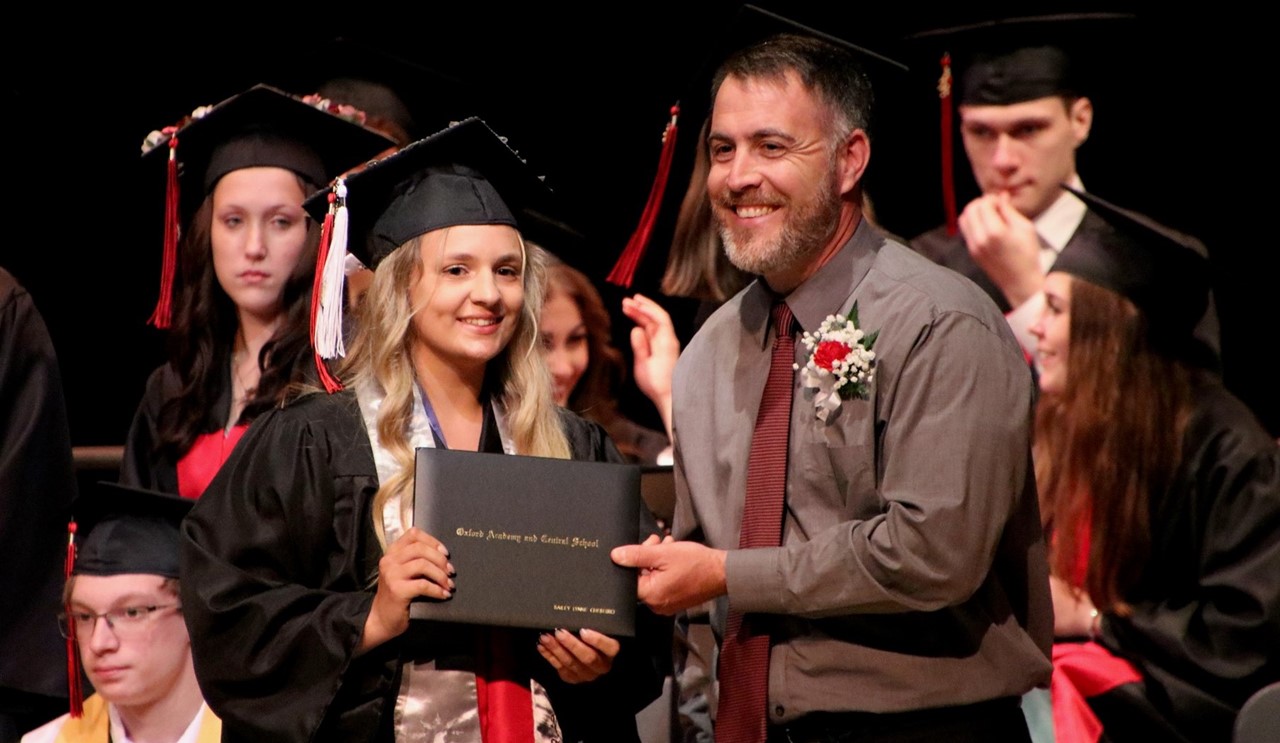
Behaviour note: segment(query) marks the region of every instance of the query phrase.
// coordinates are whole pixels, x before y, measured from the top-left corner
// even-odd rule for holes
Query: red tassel
[[[663,134],[663,144],[658,169],[639,223],[612,270],[606,278],[610,283],[627,288],[631,286],[636,269],[647,245],[657,218],[673,160],[677,131],[679,104],[671,108],[671,118]]]
[[[81,681],[82,674],[76,639],[76,631],[70,603],[63,606],[66,614],[66,642],[68,686],[71,718],[80,718],[83,713],[83,691]],[[64,577],[69,579],[74,569],[76,551],[75,542],[76,524],[74,520],[68,523],[68,541],[64,569]]]
[[[314,360],[320,381],[328,393],[332,394],[343,389],[342,383],[333,375],[315,347],[316,326],[322,296],[323,274],[332,236],[336,195],[331,191],[328,196],[330,207],[323,222],[319,245],[311,299],[310,326]]]
[[[947,235],[955,236],[958,231],[958,221],[954,177],[953,142],[952,75],[950,54],[945,52],[941,60],[942,71],[938,84],[941,107],[941,148],[942,190],[946,220]]]
[[[171,128],[167,169],[164,246],[160,293],[157,304],[148,322],[159,329],[169,329],[171,322],[173,285],[176,272],[177,249],[179,237],[179,218],[180,192],[176,155],[178,140],[175,128]]]

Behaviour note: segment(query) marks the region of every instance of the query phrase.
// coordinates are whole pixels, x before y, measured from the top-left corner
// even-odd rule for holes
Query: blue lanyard
[[[416,383],[423,402],[424,411],[433,434],[440,443],[442,448],[449,449],[446,440],[429,398],[420,384]]]

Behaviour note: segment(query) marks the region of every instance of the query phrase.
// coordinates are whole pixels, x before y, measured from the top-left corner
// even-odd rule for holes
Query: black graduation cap
[[[1199,239],[1167,227],[1142,214],[1119,207],[1097,196],[1063,185],[1065,189],[1079,198],[1104,221],[1099,227],[1086,220],[1057,258],[1050,271],[1064,272],[1111,290],[1130,300],[1146,314],[1149,330],[1157,339],[1175,343],[1187,339],[1207,308],[1210,289],[1207,249]]]
[[[700,92],[706,100],[706,113],[710,111],[710,85],[717,70],[731,55],[777,35],[790,34],[811,37],[827,42],[851,54],[857,64],[872,82],[873,87],[894,85],[905,80],[908,67],[900,61],[852,42],[841,35],[843,29],[830,26],[820,29],[754,4],[744,4],[738,8],[725,34],[719,36],[712,44],[712,48],[694,82],[701,88]]]
[[[447,226],[501,224],[519,227],[519,210],[546,202],[551,192],[517,153],[482,120],[473,116],[416,142],[344,179],[346,209],[349,216],[347,249],[370,268],[375,268],[386,256],[413,237]],[[329,193],[321,192],[313,195],[303,204],[312,217],[322,221],[329,209]]]
[[[401,131],[392,137],[402,146],[443,128],[450,122],[482,113],[473,90],[459,79],[402,56],[388,52],[383,47],[351,36],[333,38],[325,44],[317,56],[298,60],[298,70],[293,71],[290,89],[314,91],[334,101],[354,106],[367,113],[369,125],[388,133],[387,122]]]
[[[1051,96],[1087,96],[1103,71],[1107,48],[1120,42],[1117,34],[1130,33],[1134,15],[1125,13],[1091,12],[988,19],[967,24],[920,32],[909,37],[909,41],[931,51],[935,60],[949,54],[951,68],[959,71],[953,96],[959,105],[1006,105]]]
[[[416,142],[334,183],[331,191],[314,194],[303,204],[312,217],[325,223],[313,294],[313,340],[321,382],[331,393],[342,387],[320,360],[344,356],[342,336],[343,273],[347,251],[371,269],[410,239],[434,230],[461,225],[507,225],[520,228],[522,212],[550,205],[550,191],[511,147],[479,118],[472,117]]]
[[[79,497],[73,506],[78,544],[71,573],[77,575],[108,576],[122,574],[150,574],[173,578],[179,576],[179,526],[195,501],[173,495],[106,482],[98,482],[90,492]]]
[[[143,147],[143,162],[162,162],[167,156],[169,143],[176,137],[176,159],[188,216],[222,176],[236,169],[259,166],[281,167],[292,171],[323,188],[334,176],[373,157],[394,144],[388,138],[362,125],[363,112],[342,109],[313,97],[309,102],[266,85],[257,85],[215,105],[199,109],[172,131],[153,132]]]
[[[158,327],[167,328],[180,225],[185,225],[220,178],[237,169],[262,166],[278,167],[293,171],[320,189],[335,176],[393,146],[391,140],[359,124],[364,114],[315,97],[306,102],[267,85],[258,85],[213,106],[200,108],[180,123],[149,135],[143,145],[142,162],[155,170],[158,181],[161,164],[167,163],[164,263],[161,296],[150,322]]]

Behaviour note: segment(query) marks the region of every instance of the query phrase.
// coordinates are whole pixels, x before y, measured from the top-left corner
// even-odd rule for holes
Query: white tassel
[[[345,202],[347,191],[344,180],[339,178],[335,187],[336,196],[335,213],[328,251],[323,269],[320,309],[317,317],[315,339],[317,351],[322,358],[329,360],[346,356],[343,332],[344,285],[349,224],[349,217]]]

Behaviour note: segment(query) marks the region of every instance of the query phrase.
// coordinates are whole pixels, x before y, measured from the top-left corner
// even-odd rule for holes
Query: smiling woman
[[[657,695],[661,677],[642,645],[585,629],[577,633],[434,623],[410,629],[409,605],[416,598],[447,600],[457,591],[486,590],[444,543],[458,534],[429,534],[413,524],[415,448],[437,448],[617,462],[622,458],[601,428],[555,406],[537,331],[547,256],[520,236],[518,214],[546,189],[516,154],[479,119],[470,119],[413,144],[335,185],[333,207],[323,193],[305,202],[314,219],[345,209],[351,253],[374,270],[372,283],[358,306],[357,331],[349,356],[333,376],[320,372],[329,394],[314,390],[259,418],[190,516],[185,527],[183,600],[200,684],[225,723],[226,740],[412,740],[636,741],[635,713]],[[326,263],[343,253],[341,240],[326,246]],[[511,498],[524,497],[523,483],[510,483]],[[669,653],[669,637],[650,646]]]
[[[1280,450],[1244,405],[1196,362],[1204,357],[1192,332],[1208,300],[1207,264],[1201,243],[1084,192],[1074,192],[1102,222],[1101,228],[1087,228],[1063,250],[1045,279],[1047,306],[1034,329],[1042,369],[1034,446],[1036,479],[1049,541],[1055,636],[1052,700],[1058,740],[1074,739],[1077,732],[1101,729],[1108,739],[1229,741],[1235,716],[1246,699],[1280,674],[1280,589],[1274,577],[1280,573]]]
[[[301,380],[307,368],[311,267],[320,230],[302,208],[303,200],[337,174],[384,149],[389,141],[364,127],[263,85],[207,109],[200,109],[179,125],[151,135],[144,147],[143,163],[160,171],[162,155],[169,154],[165,284],[152,323],[168,330],[169,361],[151,375],[128,436],[120,481],[194,498],[199,497],[253,418],[276,403],[290,382]]]

